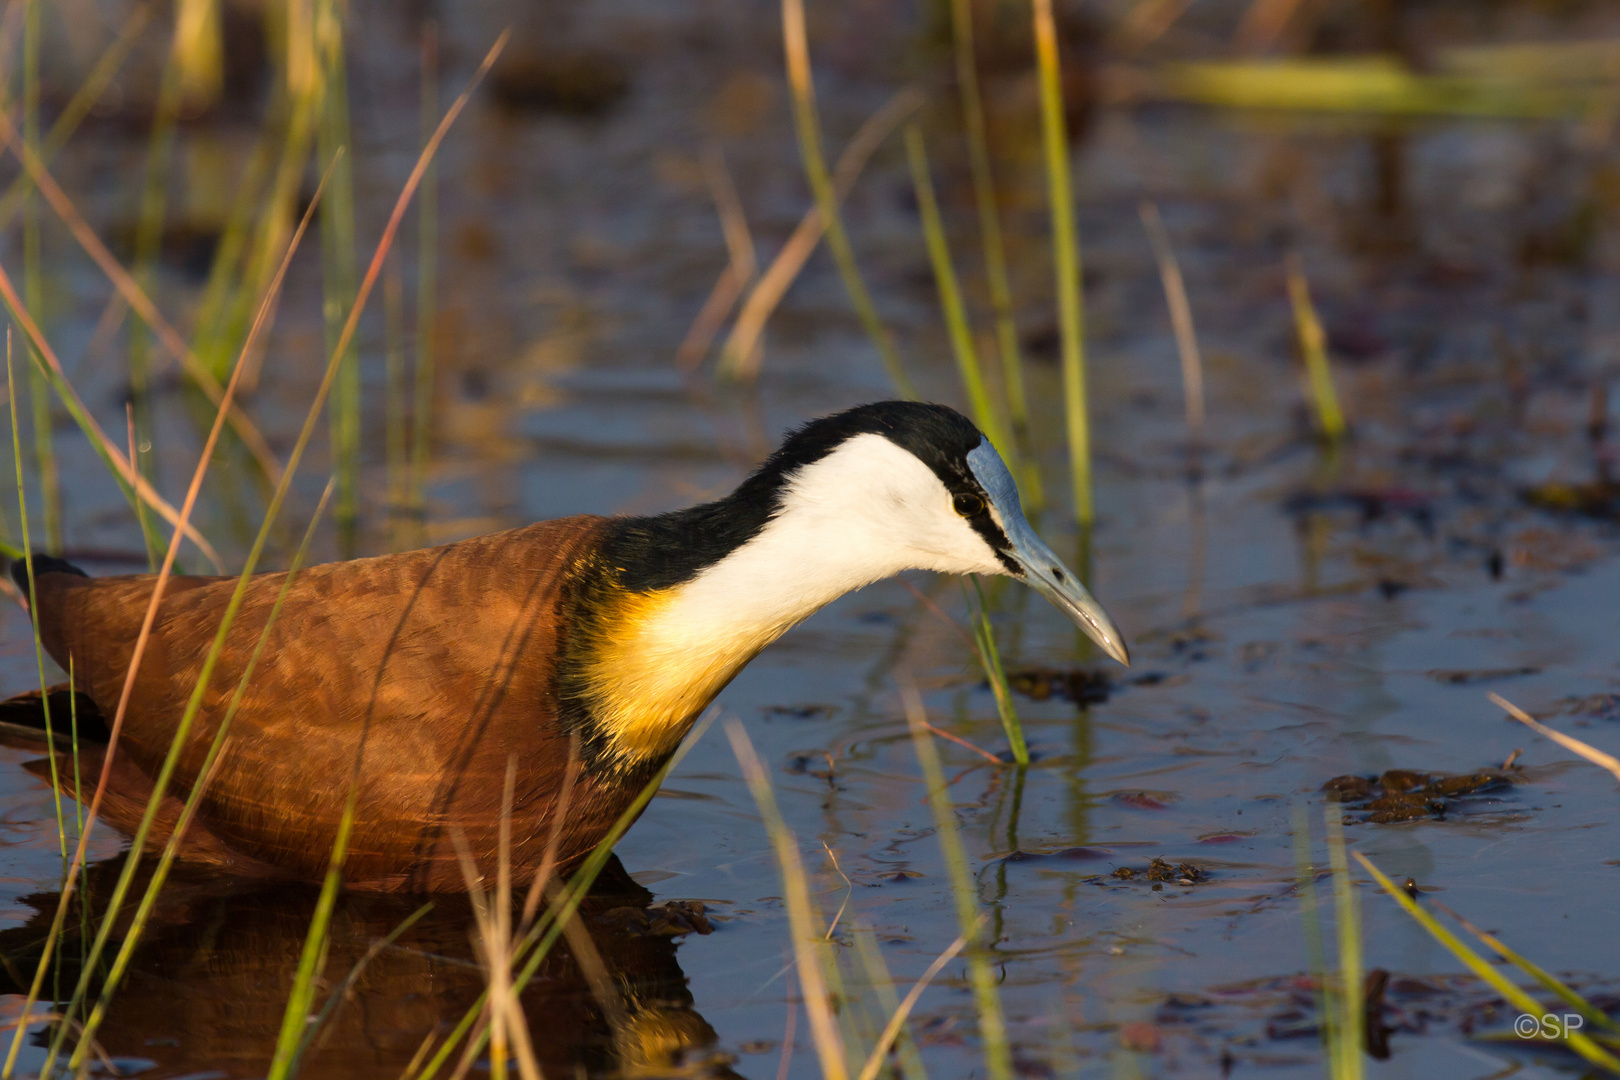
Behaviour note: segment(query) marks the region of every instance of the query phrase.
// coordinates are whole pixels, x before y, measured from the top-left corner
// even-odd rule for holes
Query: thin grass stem
[[[777,857],[802,995],[824,1080],[844,1080],[848,1076],[843,1039],[837,1023],[836,1008],[824,980],[824,960],[817,954],[825,948],[811,910],[809,883],[794,835],[783,818],[766,772],[741,725],[734,721],[727,723],[727,733],[745,779],[761,815]]]
[[[1518,707],[1492,691],[1488,696],[1491,701],[1506,711],[1516,720],[1568,750],[1605,769],[1620,779],[1620,760],[1581,741],[1542,724]]]
[[[538,970],[568,919],[572,918],[610,857],[614,846],[640,815],[666,778],[707,731],[713,719],[712,711],[698,723],[665,765],[653,776],[575,872],[560,900],[554,900],[543,917],[523,936],[515,955],[526,956],[523,967],[512,983],[514,993],[521,994]],[[476,999],[413,1080],[433,1080],[460,1043],[473,1029],[487,1002],[487,991]],[[470,1044],[474,1054],[488,1041],[486,1031],[473,1036]]]
[[[435,382],[435,341],[437,330],[438,211],[438,174],[432,163],[423,176],[418,205],[414,401],[413,405],[410,486],[408,503],[419,544],[425,536],[427,474],[431,455]],[[422,45],[421,126],[424,143],[429,138],[438,109],[438,26],[430,21],[424,31]]]
[[[1290,253],[1287,262],[1287,284],[1301,352],[1306,370],[1308,394],[1314,413],[1318,431],[1322,438],[1331,443],[1341,442],[1348,431],[1332,377],[1326,335],[1311,299],[1301,260],[1296,253]]]
[[[1029,460],[1023,474],[1027,506],[1037,511],[1044,507],[1044,488],[1038,467],[1008,271],[1002,228],[975,57],[972,0],[951,0],[953,50],[980,230],[988,286],[1013,437]]]
[[[323,884],[302,949],[268,1074],[268,1080],[287,1080],[292,1060],[307,1026],[317,978],[324,966],[329,943],[329,926],[340,884],[355,815],[358,780],[356,776],[341,816]]]
[[[767,322],[825,234],[825,221],[819,204],[814,201],[745,300],[722,349],[718,374],[746,381],[758,376],[763,351],[761,340]],[[898,91],[862,124],[839,157],[831,180],[836,200],[845,200],[870,158],[896,126],[923,104],[922,94],[911,86]]]
[[[1171,317],[1181,365],[1186,419],[1191,444],[1196,448],[1202,443],[1205,414],[1203,367],[1191,310],[1181,270],[1157,206],[1152,201],[1144,200],[1139,205],[1139,213],[1153,249]]]
[[[1089,529],[1094,521],[1090,434],[1084,347],[1084,313],[1079,240],[1074,215],[1068,142],[1062,95],[1060,61],[1051,0],[1032,0],[1045,166],[1047,174],[1054,259],[1055,288],[1059,317],[1065,420],[1070,453],[1074,510],[1082,529]]]
[[[327,350],[334,348],[354,299],[356,282],[353,152],[343,152],[351,143],[342,8],[337,0],[318,0],[314,32],[322,70],[322,90],[317,142],[322,168],[333,169],[331,191],[320,212],[323,298]],[[356,551],[359,516],[359,473],[361,389],[358,351],[352,337],[341,361],[329,408],[333,469],[339,483],[334,514],[341,553],[351,559]]]
[[[1343,827],[1343,812],[1337,801],[1329,801],[1324,810],[1327,844],[1335,898],[1335,920],[1338,940],[1339,970],[1333,1001],[1335,1015],[1330,1026],[1329,1055],[1333,1080],[1361,1080],[1363,1073],[1363,1048],[1365,1044],[1365,1009],[1363,1001],[1363,970],[1359,907],[1354,886],[1349,876]]]
[[[131,845],[80,978],[65,1013],[73,1017],[88,992],[89,983],[145,849],[146,842],[205,695],[226,638],[244,599],[247,587],[292,476],[291,468],[285,473],[236,584],[157,776],[143,816],[131,839]],[[170,578],[184,529],[194,508],[245,367],[239,362],[234,368],[192,478],[176,529],[170,540],[133,651],[112,723],[102,773],[86,819],[94,823],[108,784],[121,730],[161,601]],[[250,348],[264,329],[285,275],[327,179],[322,182],[261,304],[244,350]],[[63,1026],[51,1044],[44,1072],[48,1072],[59,1054],[68,1028]],[[62,913],[71,893],[71,879],[62,895],[51,933],[59,931]],[[75,854],[75,864],[83,863],[86,842],[82,837]],[[74,1052],[72,1065],[81,1064],[83,1045]],[[305,426],[306,436],[313,420],[313,411]]]
[[[990,398],[965,306],[952,262],[948,240],[939,210],[921,128],[914,121],[905,127],[904,139],[921,221],[941,306],[965,393],[975,422],[1016,472],[1018,459],[1017,448],[1009,437]]]
[[[897,392],[902,398],[915,399],[916,391],[905,371],[889,330],[883,325],[858,267],[840,215],[837,195],[825,162],[808,48],[803,0],[782,0],[784,48],[796,130],[807,179],[826,229],[826,240],[861,324],[873,342]]]
[[[949,878],[962,937],[966,939],[969,976],[978,1013],[981,1045],[986,1071],[991,1080],[1008,1080],[1013,1074],[1012,1059],[995,973],[988,948],[983,943],[982,929],[984,924],[975,888],[936,748],[920,722],[926,720],[925,708],[914,686],[902,686],[902,696],[926,790],[926,796],[933,813],[942,856]]]
[[[92,1035],[99,1029],[157,901],[164,884],[215,773],[227,745],[232,723],[280,614],[286,598],[306,557],[317,528],[333,492],[334,484],[329,481],[296,551],[234,692],[207,752],[197,771],[201,780],[188,792],[179,817],[146,888],[119,949],[103,981],[99,998],[84,1026],[85,1035]]]
[[[972,582],[976,603],[973,609],[973,634],[982,667],[990,684],[997,704],[998,716],[1006,734],[1016,764],[1022,767],[1031,764],[1028,748],[988,615],[984,594],[977,577],[972,577]]]
[[[62,551],[60,472],[55,451],[49,382],[30,363],[29,380],[34,459],[39,475],[39,485],[47,551]],[[39,63],[43,0],[25,0],[23,52],[23,142],[30,152],[36,152],[39,145]],[[24,297],[29,309],[44,315],[45,293],[38,208],[33,191],[25,188],[23,208]]]
[[[11,335],[8,328],[6,348],[7,382],[13,454],[16,470],[24,564],[27,569],[28,606],[39,682],[56,821],[64,876],[69,872],[65,824],[61,803],[57,763],[57,748],[52,727],[49,688],[45,673],[45,650],[41,640],[31,542],[27,514],[26,490],[21,458],[15,386],[12,368],[12,348]]]

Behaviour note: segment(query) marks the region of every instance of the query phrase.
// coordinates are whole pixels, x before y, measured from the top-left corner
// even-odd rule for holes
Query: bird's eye
[[[972,493],[958,493],[953,496],[953,508],[961,516],[965,518],[971,518],[985,511],[985,501],[979,496]]]

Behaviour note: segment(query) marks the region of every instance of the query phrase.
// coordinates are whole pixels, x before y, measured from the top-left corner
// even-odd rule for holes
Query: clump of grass
[[[1325,332],[1312,302],[1302,263],[1297,253],[1290,253],[1287,263],[1287,285],[1307,379],[1308,399],[1312,406],[1318,434],[1329,443],[1341,442],[1347,433],[1347,427],[1332,377]]]
[[[1048,184],[1056,296],[1059,315],[1065,418],[1071,461],[1074,514],[1083,531],[1089,529],[1094,521],[1089,418],[1084,347],[1084,316],[1080,251],[1074,215],[1068,142],[1062,98],[1060,60],[1051,0],[1032,0],[1044,153]]]
[[[881,320],[858,267],[838,207],[838,198],[824,156],[809,55],[803,0],[782,0],[784,47],[795,124],[806,176],[825,228],[827,243],[864,329],[873,342],[898,394],[906,399],[916,398],[915,388],[905,372],[891,334]]]

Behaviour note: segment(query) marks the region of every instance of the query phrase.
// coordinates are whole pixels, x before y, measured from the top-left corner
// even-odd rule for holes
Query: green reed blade
[[[1317,1015],[1322,1018],[1321,1033],[1325,1053],[1330,1061],[1332,1056],[1328,1049],[1332,1018],[1327,995],[1327,987],[1329,982],[1312,859],[1309,817],[1304,806],[1297,804],[1293,808],[1292,844],[1296,870],[1296,884],[1301,900],[1301,917],[1305,939],[1308,969],[1314,978]]]
[[[919,212],[941,305],[959,372],[974,420],[1016,473],[1018,460],[1016,447],[1004,432],[1000,418],[990,399],[954,268],[932,181],[921,128],[914,122],[906,125],[904,136]]]
[[[893,339],[881,320],[857,264],[842,219],[834,185],[825,161],[808,48],[803,0],[782,0],[784,52],[793,104],[794,121],[806,177],[825,226],[825,238],[861,324],[873,342],[897,393],[903,398],[916,399],[916,390],[905,372]]]
[[[355,295],[357,273],[355,255],[355,218],[352,152],[339,154],[351,141],[345,57],[345,37],[340,0],[318,0],[314,32],[323,73],[323,90],[318,131],[318,154],[322,170],[333,166],[332,190],[320,212],[323,297],[327,350],[334,348]],[[330,405],[332,461],[339,485],[335,512],[340,551],[348,559],[356,554],[359,513],[359,472],[361,389],[358,349],[352,338],[343,357]]]
[[[407,504],[414,524],[414,541],[418,545],[425,541],[426,500],[425,491],[431,448],[435,383],[434,350],[437,321],[438,218],[438,179],[436,166],[431,165],[423,177],[418,203],[414,401],[413,405],[410,486]],[[426,141],[438,110],[437,28],[429,23],[422,44],[421,111],[422,138]]]
[[[988,286],[1014,439],[1029,460],[1020,477],[1024,482],[1027,507],[1037,511],[1044,507],[1044,489],[1038,467],[1008,272],[976,63],[972,17],[972,0],[951,0],[952,32],[956,72],[962,107]]]
[[[1339,442],[1346,436],[1347,428],[1332,377],[1326,343],[1326,335],[1313,304],[1301,262],[1297,254],[1290,253],[1287,266],[1287,282],[1301,353],[1306,369],[1310,397],[1319,433],[1328,442]]]
[[[1032,0],[1045,164],[1048,181],[1056,295],[1059,317],[1066,426],[1071,460],[1074,507],[1077,520],[1084,530],[1094,523],[1090,435],[1084,348],[1084,315],[1080,251],[1073,204],[1068,143],[1063,107],[1057,36],[1052,13],[1052,0]]]
[[[1332,1080],[1361,1080],[1364,1072],[1365,1010],[1363,999],[1363,969],[1359,909],[1356,892],[1349,876],[1343,827],[1343,812],[1337,801],[1329,801],[1324,811],[1327,843],[1335,896],[1335,920],[1338,938],[1339,972],[1336,989],[1336,1015],[1330,1029],[1329,1057]]]
[[[380,274],[382,264],[391,248],[404,213],[427,164],[441,144],[444,136],[507,43],[509,33],[503,33],[440,123],[406,181],[381,236],[320,383],[232,593],[157,777],[145,812],[132,840],[132,849],[109,902],[108,913],[91,951],[91,966],[98,959],[136,867],[138,858],[204,697],[228,633],[245,598],[246,590],[337,377],[341,361],[358,327],[359,318]],[[47,1069],[54,1063],[70,1025],[62,1024],[53,1042],[47,1062]],[[66,1013],[70,1018],[83,997],[90,973],[86,970]],[[289,248],[273,281],[279,286]],[[269,305],[261,303],[259,326]]]
[[[1520,987],[1506,979],[1499,969],[1477,953],[1443,926],[1360,852],[1353,852],[1354,856],[1384,890],[1432,937],[1478,977],[1498,992],[1511,1004],[1526,1013],[1539,1016],[1543,1011],[1542,1006]],[[1605,1051],[1581,1031],[1569,1031],[1565,1037],[1570,1047],[1584,1059],[1609,1072],[1620,1074],[1620,1060]]]
[[[982,667],[991,686],[1000,718],[1016,763],[1020,766],[1030,765],[1030,758],[1026,742],[988,615],[985,598],[977,576],[970,578],[977,602],[973,609],[972,624],[974,639]]]
[[[197,770],[198,782],[193,784],[185,799],[180,816],[167,842],[113,962],[103,980],[100,995],[79,1035],[79,1047],[88,1046],[99,1029],[138,943],[190,825],[199,809],[217,760],[224,748],[234,719],[291,588],[302,565],[334,489],[334,482],[329,481],[296,551],[234,692],[207,752]]]
[[[838,1030],[836,1003],[825,981],[825,941],[817,931],[819,923],[812,915],[808,879],[799,852],[797,839],[783,818],[767,774],[740,724],[733,720],[727,724],[727,732],[744,777],[760,813],[776,855],[805,1010],[808,1017],[824,1080],[846,1080],[848,1074],[844,1039]]]
[[[139,207],[132,274],[140,290],[149,297],[156,297],[156,270],[168,207],[168,191],[179,115],[183,97],[183,74],[176,50],[163,71],[148,144]],[[129,327],[128,366],[134,426],[131,466],[138,470],[142,467],[134,455],[140,445],[150,445],[153,434],[150,377],[153,332],[143,319],[135,319]],[[148,539],[149,551],[159,546]]]
[[[57,773],[57,751],[52,728],[48,683],[45,673],[45,650],[41,640],[30,534],[28,525],[25,486],[20,448],[15,388],[12,366],[11,335],[8,328],[6,343],[7,381],[12,443],[21,521],[22,556],[28,572],[28,603],[44,721],[59,842],[65,875],[68,864],[66,834]]]
[[[1551,973],[1511,949],[1493,935],[1480,929],[1443,903],[1430,899],[1429,904],[1447,914],[1500,956],[1534,979],[1542,986],[1576,1009],[1589,1022],[1608,1031],[1611,1039],[1614,1033],[1620,1033],[1620,1024]],[[1603,1034],[1594,1034],[1593,1038],[1604,1039]]]
[[[99,101],[151,20],[152,8],[151,3],[141,3],[131,11],[115,39],[102,54],[85,80],[75,92],[52,125],[39,150],[40,158],[48,167],[79,126]],[[0,199],[0,231],[7,229],[20,209],[27,193],[33,189],[30,177],[24,172],[16,177]]]
[[[986,1069],[991,1080],[1008,1080],[1013,1075],[1012,1060],[990,948],[985,944],[977,892],[957,826],[955,814],[936,749],[927,730],[923,703],[913,686],[901,689],[918,761],[922,771],[928,803],[932,809],[942,856],[950,879],[961,935],[968,940],[967,956],[970,978],[978,1013],[981,1042]]]
[[[511,982],[511,993],[521,994],[533,977],[568,920],[572,918],[612,854],[613,847],[641,814],[667,777],[708,730],[715,714],[712,710],[694,728],[667,762],[653,776],[571,877],[560,902],[554,902],[529,931],[513,952],[514,959],[527,953],[523,968]],[[487,1000],[487,990],[474,1001],[429,1060],[418,1072],[407,1071],[408,1080],[432,1080],[470,1031],[483,1011]],[[487,1030],[474,1038],[469,1053],[476,1054],[489,1038]]]
[[[871,927],[856,925],[851,934],[860,961],[866,972],[868,982],[877,992],[880,1006],[896,1029],[891,1042],[898,1055],[901,1075],[909,1079],[926,1080],[926,1069],[911,1033],[907,1015],[901,1013],[902,1003],[894,990],[894,981]],[[874,1080],[866,1075],[868,1068],[874,1076],[885,1058],[877,1053],[884,1047],[876,1046],[858,1080]],[[893,1020],[898,1017],[901,1023],[894,1025]],[[908,993],[908,1000],[915,1000]],[[929,970],[937,973],[937,967]]]
[[[30,367],[29,383],[35,459],[38,471],[47,550],[54,553],[62,551],[62,533],[59,467],[55,453],[49,389],[48,384]],[[39,62],[43,0],[30,0],[25,4],[23,55],[23,135],[25,147],[37,154],[39,146]],[[24,190],[23,211],[24,295],[28,308],[44,317],[45,288],[43,278],[40,226],[37,202],[31,182]]]
[[[396,252],[390,259],[384,275],[384,298],[385,420],[384,424],[385,502],[388,518],[388,543],[391,551],[400,551],[401,514],[409,481],[408,473],[407,416],[405,403],[404,308],[403,282]]]
[[[354,820],[359,781],[357,769],[345,806],[331,854],[328,869],[302,950],[269,1070],[268,1080],[286,1080],[296,1050],[306,1029],[317,978],[323,969],[329,944],[329,925],[341,880],[341,869],[346,858],[348,843]]]
[[[405,933],[436,907],[434,901],[427,901],[400,922],[384,937],[373,942],[351,968],[349,972],[330,993],[320,1012],[305,1024],[306,1029],[292,1055],[287,1072],[289,1076],[297,1076],[304,1055],[308,1052],[339,1007],[346,1001],[350,992],[372,960],[389,948]]]

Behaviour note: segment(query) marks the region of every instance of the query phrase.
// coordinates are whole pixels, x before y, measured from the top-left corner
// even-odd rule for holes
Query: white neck
[[[910,568],[965,574],[1004,572],[993,551],[951,507],[950,493],[923,461],[879,435],[862,434],[792,476],[782,497],[780,510],[757,535],[691,579],[657,597],[625,632],[613,663],[615,691],[605,691],[596,709],[619,716],[603,725],[627,751],[647,754],[674,745],[694,717],[749,659],[791,627],[843,594]]]

